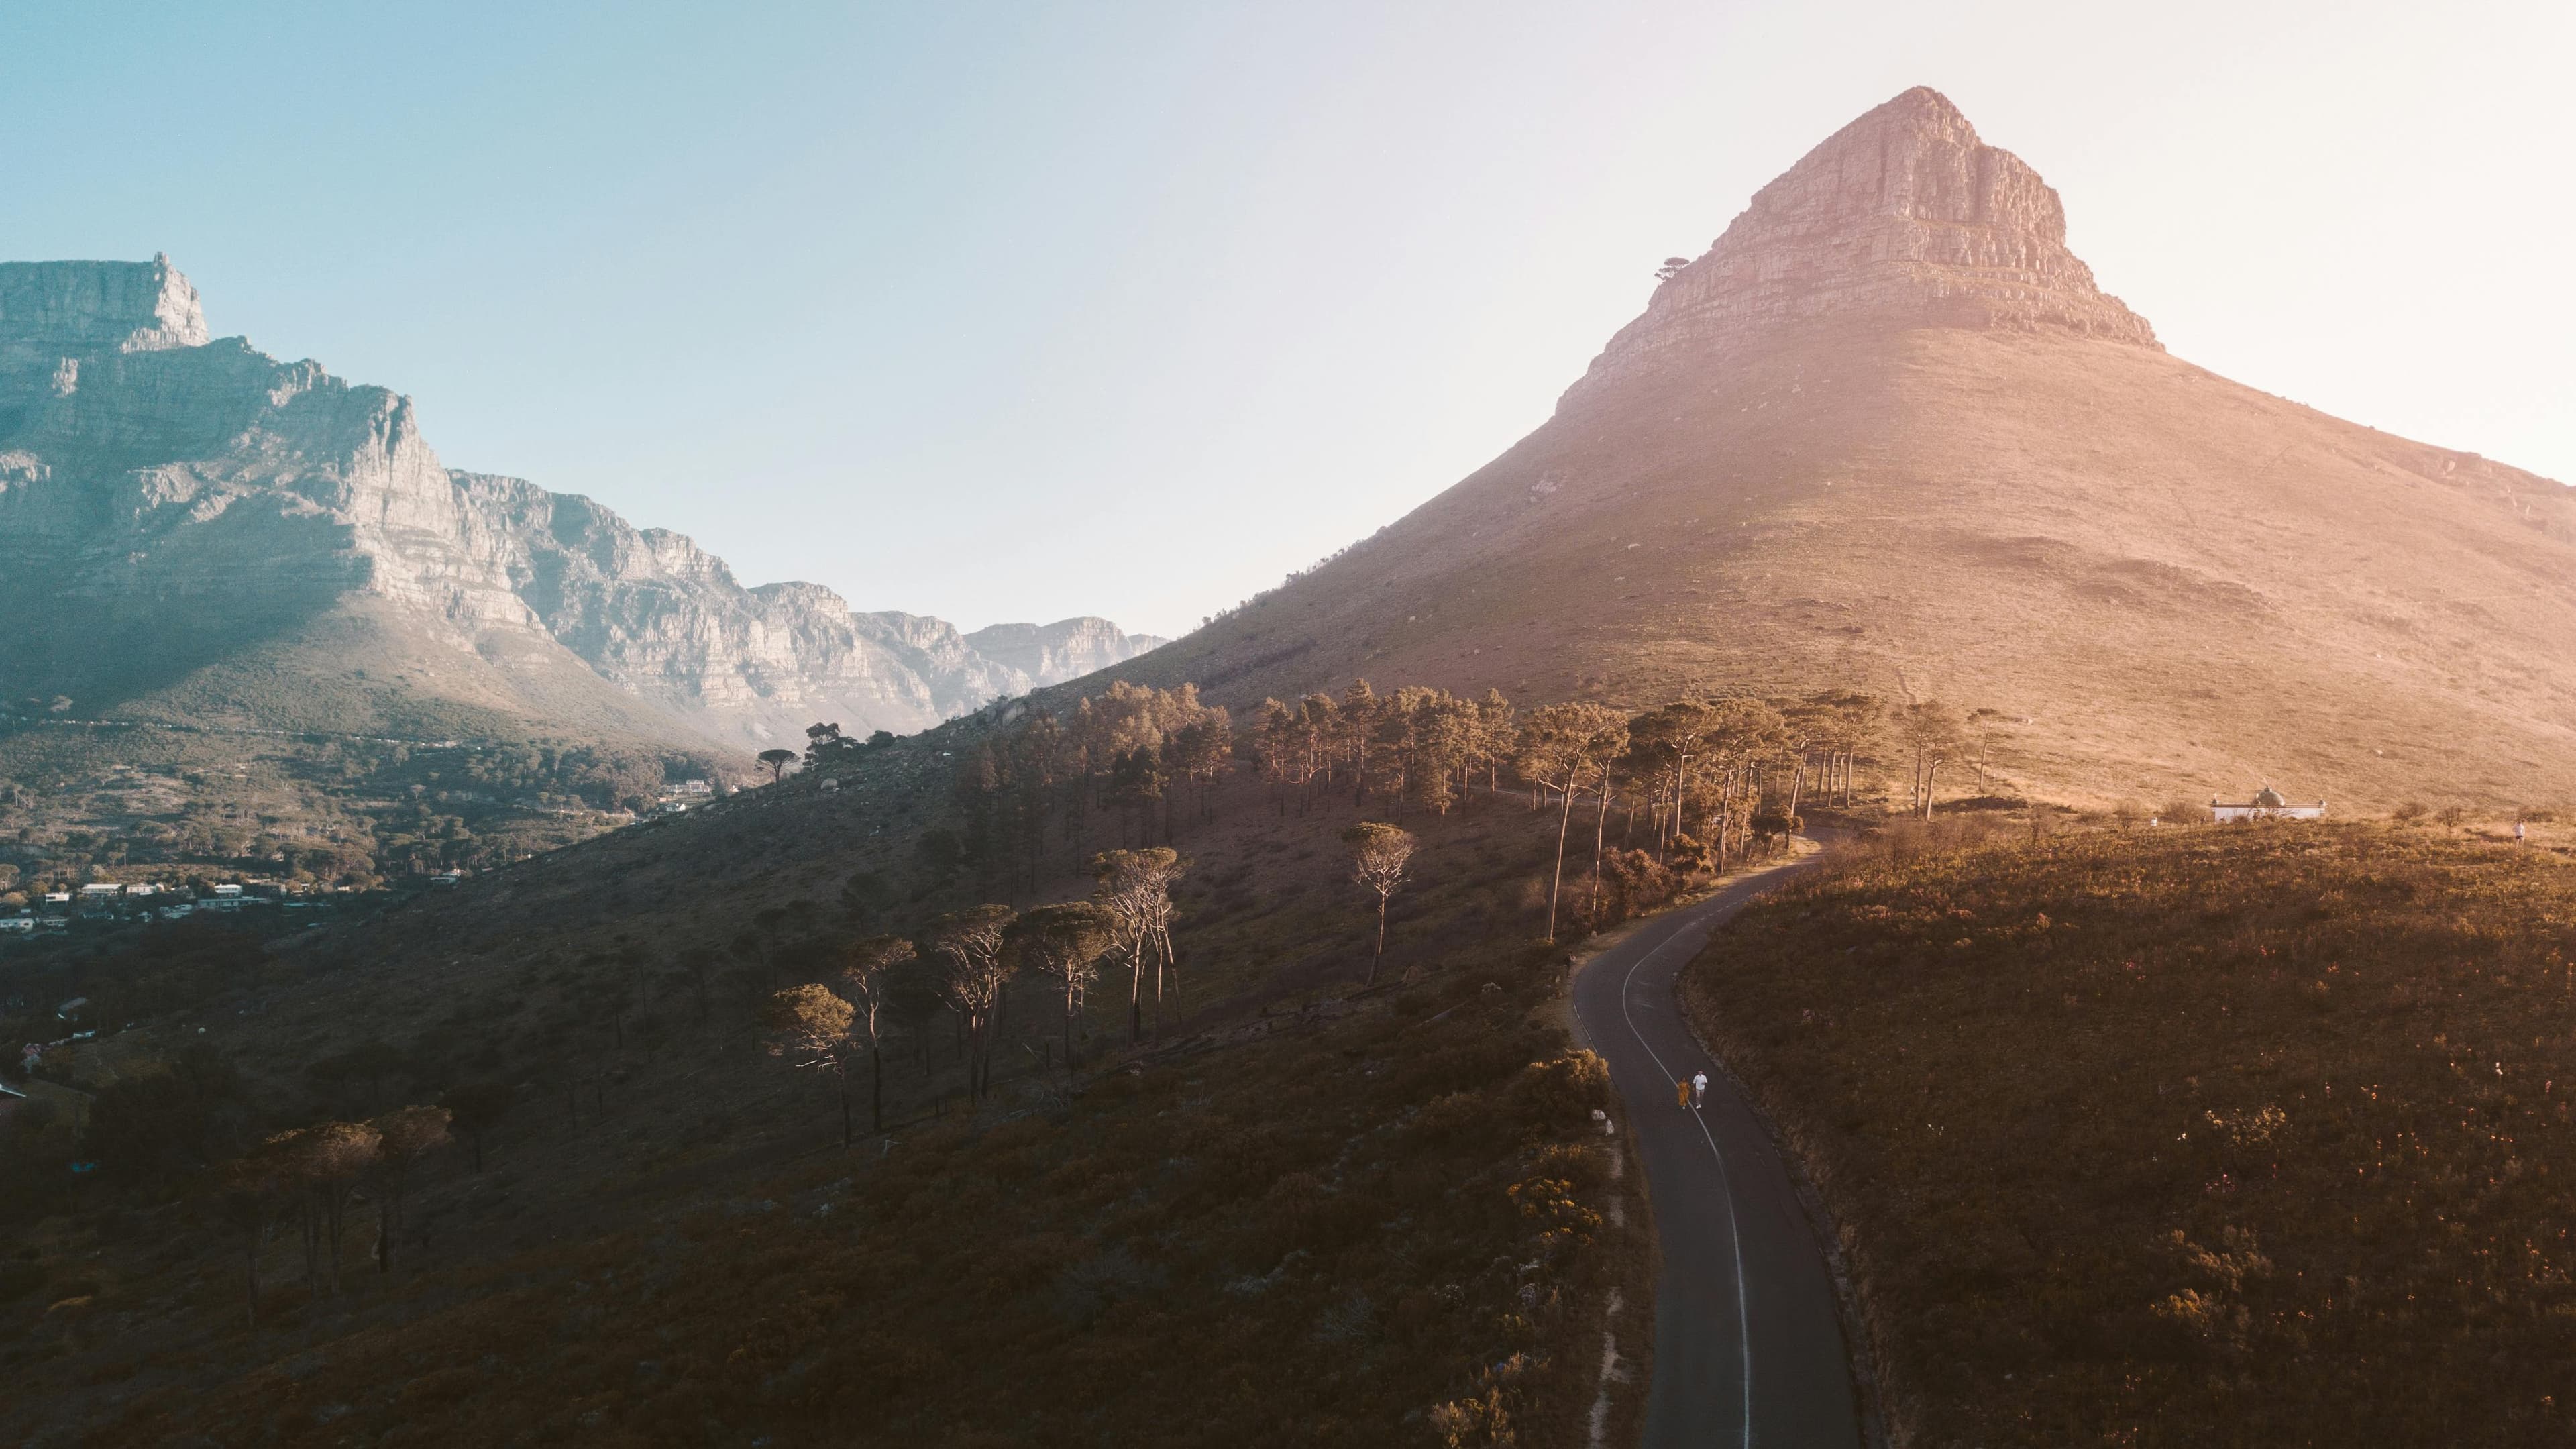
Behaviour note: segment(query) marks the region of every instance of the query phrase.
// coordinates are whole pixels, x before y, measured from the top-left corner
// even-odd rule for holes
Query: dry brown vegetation
[[[1515,792],[1403,811],[1419,847],[1388,909],[1384,988],[1357,992],[1375,950],[1380,900],[1352,883],[1343,826],[1401,806],[1348,780],[1283,813],[1265,782],[1223,770],[1160,823],[1188,859],[1169,933],[1188,985],[1132,1047],[1123,980],[1064,1019],[1064,983],[1033,968],[992,1020],[992,1095],[970,1114],[954,1024],[888,988],[883,1066],[892,1139],[842,1152],[844,1084],[864,1125],[869,1084],[785,1068],[816,1053],[757,1010],[785,983],[837,983],[862,932],[936,936],[939,916],[1009,886],[966,861],[871,847],[881,827],[909,847],[931,818],[887,803],[949,792],[932,740],[843,756],[836,793],[811,780],[490,876],[367,925],[232,962],[183,1004],[62,1067],[89,1086],[111,1055],[141,1087],[100,1097],[124,1142],[92,1176],[66,1177],[63,1127],[0,1145],[24,1172],[26,1247],[0,1288],[34,1312],[0,1321],[0,1359],[39,1405],[40,1443],[170,1428],[208,1394],[230,1395],[218,1436],[337,1442],[351,1423],[431,1425],[438,1442],[479,1442],[510,1422],[573,1438],[699,1443],[758,1429],[906,1442],[1118,1442],[1256,1441],[1554,1442],[1590,1400],[1604,1272],[1643,1252],[1642,1227],[1607,1231],[1588,1109],[1600,1087],[1561,1044],[1532,1014],[1554,984],[1540,933],[1557,822]],[[246,1218],[211,1170],[274,1127],[443,1102],[460,1143],[412,1172],[391,1270],[328,1275],[328,1236],[307,1256],[291,1224],[266,1240],[257,1327],[244,1326]],[[1108,809],[1043,836],[1041,898],[1083,893],[1089,876],[1058,871],[1139,826]],[[695,863],[758,890],[655,894]],[[346,1203],[348,1251],[364,1258],[373,1200]],[[1175,1430],[1172,1404],[1214,1392],[1232,1406],[1201,1410]],[[827,1010],[834,1062],[865,1049]],[[1603,914],[1633,905],[1634,880],[1604,893]]]
[[[29,905],[35,892],[94,880],[159,883],[273,878],[302,888],[400,883],[445,870],[483,869],[600,834],[630,811],[648,809],[674,779],[724,777],[732,762],[720,754],[608,740],[578,742],[508,736],[473,743],[137,724],[0,721],[0,908]]]
[[[981,1120],[918,1125],[879,1150],[830,1152],[615,1230],[398,1280],[362,1311],[281,1293],[258,1336],[212,1333],[233,1312],[234,1284],[209,1269],[71,1294],[11,1332],[14,1359],[74,1361],[107,1392],[85,1431],[44,1442],[132,1443],[184,1432],[222,1443],[742,1443],[746,1435],[862,1445],[1567,1443],[1594,1390],[1582,1344],[1597,1341],[1605,1272],[1641,1249],[1600,1214],[1608,1158],[1588,1113],[1607,1104],[1607,1074],[1532,1017],[1551,986],[1537,953],[1521,947],[1418,987],[1270,1018],[1246,1045],[1148,1060],[1070,1100]],[[239,1365],[214,1383],[142,1361],[174,1328],[193,1329],[183,1363]]]
[[[2433,782],[2488,806],[2524,803],[2531,781],[2576,773],[2576,674],[2566,642],[2576,610],[2576,491],[2481,458],[2379,433],[2228,381],[2158,351],[2077,337],[1814,319],[1718,355],[1687,352],[1569,395],[1557,412],[1484,468],[1343,555],[1115,673],[1145,683],[1196,679],[1211,698],[1240,708],[1373,672],[1452,690],[1645,706],[1677,694],[1827,685],[1993,706],[2025,720],[2007,774],[2025,793],[2088,802],[2251,792],[2265,777],[2296,797],[2385,810]]]
[[[2564,853],[2423,826],[2281,826],[2099,831],[2040,840],[1945,822],[1893,833],[1745,912],[1690,972],[1695,1019],[1784,1127],[1841,1226],[1897,1443],[2027,1445],[2557,1444],[2567,1442],[2576,1393],[2576,1263],[2563,1204],[2576,1172],[2576,869]]]

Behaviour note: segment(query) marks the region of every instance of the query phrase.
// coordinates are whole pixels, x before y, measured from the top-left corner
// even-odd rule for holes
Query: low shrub
[[[1687,978],[1694,1015],[1799,1146],[1850,1246],[1896,1441],[1953,1445],[2565,1443],[2576,1406],[2576,1256],[2564,1225],[2565,1184],[2576,1177],[2576,1036],[2576,872],[2554,855],[2410,830],[2323,825],[2068,837],[2038,845],[1991,841],[1905,857],[1864,851],[1755,905],[1718,936]]]

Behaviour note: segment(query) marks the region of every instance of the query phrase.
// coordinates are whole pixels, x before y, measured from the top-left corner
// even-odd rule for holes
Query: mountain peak
[[[2065,247],[2065,216],[2058,194],[2014,154],[1985,144],[1962,112],[1937,90],[1917,86],[1871,110],[1830,136],[1760,191],[1709,250],[1663,282],[1642,316],[1614,338],[1585,380],[1681,348],[1721,347],[1784,323],[1833,315],[1860,315],[1901,327],[1959,327],[2026,331],[2057,330],[2150,348],[2158,346],[2148,322],[2097,287],[2089,268]]]
[[[1911,117],[1936,126],[1964,130],[1972,144],[1976,140],[1973,128],[1959,109],[1947,96],[1932,87],[1919,85],[1910,88],[1852,123],[1855,127],[1866,124],[1875,117]]]
[[[161,254],[149,262],[69,261],[0,263],[0,364],[13,360],[50,365],[55,359],[204,345],[210,336],[195,287]]]

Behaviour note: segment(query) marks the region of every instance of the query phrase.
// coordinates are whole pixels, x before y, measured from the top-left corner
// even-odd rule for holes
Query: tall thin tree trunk
[[[1677,835],[1680,831],[1684,816],[1689,754],[1685,750],[1677,755],[1671,815],[1669,824],[1671,833]]]
[[[1573,800],[1570,776],[1568,786],[1561,799],[1560,827],[1550,891],[1547,939],[1551,942],[1555,940],[1565,843],[1570,826],[1570,816]]]
[[[1592,881],[1587,909],[1596,930],[1600,924],[1599,906],[1606,827],[1607,799],[1611,784],[1608,763],[1604,761],[1597,799],[1595,855],[1592,871]]]

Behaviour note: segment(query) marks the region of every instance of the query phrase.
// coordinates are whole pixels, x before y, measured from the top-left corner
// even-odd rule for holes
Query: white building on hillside
[[[2312,820],[2323,818],[2327,804],[2322,799],[2313,805],[2291,805],[2267,783],[2249,802],[2238,804],[2224,803],[2213,797],[2211,808],[2213,819],[2219,823],[2236,823],[2264,819]]]

